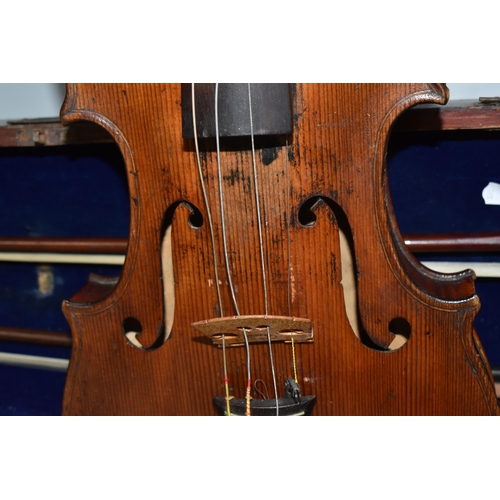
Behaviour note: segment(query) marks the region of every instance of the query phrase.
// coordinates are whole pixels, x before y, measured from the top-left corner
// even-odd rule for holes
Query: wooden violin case
[[[490,369],[472,323],[479,308],[472,270],[453,275],[438,274],[422,266],[404,246],[392,208],[387,182],[385,155],[392,124],[407,108],[420,103],[446,103],[449,94],[444,84],[187,84],[69,84],[61,116],[63,124],[84,120],[98,123],[114,137],[125,159],[131,203],[130,235],[125,264],[119,280],[92,275],[86,287],[62,306],[73,334],[73,346],[64,396],[64,415],[286,415],[496,415],[499,411]]]

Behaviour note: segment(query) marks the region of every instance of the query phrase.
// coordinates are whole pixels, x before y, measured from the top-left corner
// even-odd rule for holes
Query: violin
[[[63,415],[495,415],[499,413],[491,370],[472,323],[479,308],[472,270],[450,275],[428,270],[410,254],[399,232],[388,189],[385,159],[389,135],[394,122],[407,108],[420,103],[447,103],[448,89],[442,84],[69,84],[61,115],[64,124],[83,120],[94,122],[109,132],[120,148],[126,166],[131,204],[130,234],[124,268],[118,279],[91,275],[86,286],[62,306],[72,330],[73,344],[63,402]]]

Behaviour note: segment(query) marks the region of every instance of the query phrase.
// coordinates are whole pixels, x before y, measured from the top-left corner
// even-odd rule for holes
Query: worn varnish
[[[256,141],[256,151],[269,315],[311,319],[314,341],[295,345],[297,376],[302,395],[316,395],[315,415],[384,415],[499,414],[491,372],[471,323],[479,307],[470,271],[456,276],[440,275],[423,268],[408,252],[397,229],[388,193],[384,161],[388,136],[394,120],[408,107],[421,102],[445,103],[447,87],[437,84],[299,84],[292,86],[293,135]],[[118,144],[126,161],[131,201],[131,229],[126,261],[119,281],[97,276],[63,308],[72,328],[73,348],[64,397],[63,414],[112,414],[215,415],[211,397],[224,395],[222,350],[191,325],[220,316],[215,284],[213,253],[193,140],[182,138],[180,85],[152,84],[70,84],[61,117],[64,123],[87,119],[104,127]],[[264,300],[250,139],[238,138],[238,142],[221,141],[221,159],[229,264],[241,315],[264,315]],[[224,316],[235,316],[224,261],[215,142],[200,139],[201,160],[213,221]],[[227,348],[228,374],[232,397],[244,398],[246,385],[246,348]],[[252,380],[261,379],[273,398],[268,344],[256,343],[250,346]],[[286,379],[294,376],[290,343],[273,343],[273,356],[279,394]],[[395,349],[394,334],[401,340]]]

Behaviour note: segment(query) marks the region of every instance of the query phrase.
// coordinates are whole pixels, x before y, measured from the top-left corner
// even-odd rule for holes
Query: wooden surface
[[[70,127],[66,127],[61,124],[58,118],[50,119],[28,120],[20,120],[8,122],[0,122],[0,147],[24,147],[47,146],[57,146],[78,144],[101,143],[112,142],[111,137],[101,127],[97,127],[93,124],[85,123],[81,123],[75,124]]]
[[[500,233],[474,233],[470,234],[407,234],[403,236],[404,242],[410,251],[423,253],[424,252],[498,252],[500,249]]]
[[[72,343],[72,339],[70,333],[27,329],[15,328],[3,326],[0,326],[0,341],[7,342],[15,342],[32,344],[47,345],[63,347],[71,347]]]
[[[449,102],[446,106],[442,107],[431,104],[419,106],[402,115],[396,124],[395,131],[426,131],[449,130],[494,130],[500,128],[500,105],[498,102],[489,104],[479,102],[479,100],[455,100]]]
[[[107,254],[122,254],[126,253],[128,241],[126,238],[69,238],[31,237],[0,237],[0,252],[41,252]],[[459,233],[455,234],[407,234],[403,235],[404,242],[410,251],[422,253],[429,252],[494,252],[500,250],[500,233]]]
[[[433,104],[424,104],[408,110],[399,118],[395,125],[394,132],[416,131],[500,129],[500,103],[488,104],[482,103],[477,100],[455,100],[448,103],[444,106]],[[0,147],[16,147],[57,146],[77,144],[106,143],[114,142],[112,137],[102,128],[91,122],[72,123],[67,126],[62,125],[57,117],[48,119],[6,121],[0,122]]]
[[[499,414],[493,380],[472,323],[479,306],[471,272],[449,277],[426,270],[410,255],[395,225],[386,182],[384,158],[390,126],[402,111],[419,102],[445,103],[448,89],[438,84],[310,84],[293,86],[294,133],[287,141],[257,145],[257,165],[269,309],[271,315],[311,319],[314,330],[314,342],[295,346],[298,381],[303,395],[316,395],[315,415],[454,415]],[[193,322],[214,319],[222,314],[214,284],[214,263],[206,210],[200,186],[193,141],[181,138],[180,85],[70,84],[62,115],[64,124],[87,119],[107,129],[119,146],[126,162],[131,200],[131,238],[120,282],[96,277],[63,308],[73,333],[73,346],[64,398],[64,414],[113,414],[213,415],[212,396],[224,396],[222,352],[191,326]],[[221,153],[222,179],[230,268],[241,315],[263,315],[265,306],[259,250],[251,148],[248,143],[238,148],[224,142]],[[202,165],[214,224],[215,242],[224,316],[235,316],[224,262],[216,153],[212,141],[200,142]],[[228,375],[232,396],[243,397],[247,383],[245,347],[228,348]],[[261,378],[272,393],[270,354],[266,343],[250,346],[252,379]],[[275,343],[272,350],[279,393],[286,378],[294,376],[290,344]],[[165,296],[160,248],[170,222],[175,299]],[[398,348],[388,348],[397,336],[404,337]],[[345,286],[351,271],[354,286]],[[138,346],[129,341],[130,335],[140,342]]]
[[[74,253],[91,253],[114,254],[125,253],[127,248],[127,238],[84,238],[36,237],[0,237],[0,252],[51,252]]]

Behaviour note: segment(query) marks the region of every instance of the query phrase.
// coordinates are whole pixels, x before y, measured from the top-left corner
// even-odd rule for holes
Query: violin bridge
[[[196,322],[191,325],[212,340],[215,345],[222,347],[222,337],[224,337],[226,347],[236,347],[245,345],[245,332],[249,343],[268,342],[268,332],[271,340],[291,343],[293,336],[293,341],[302,343],[313,342],[313,330],[311,320],[302,318],[262,315],[250,315],[248,316],[237,316],[217,318]]]

